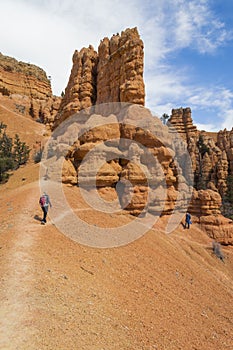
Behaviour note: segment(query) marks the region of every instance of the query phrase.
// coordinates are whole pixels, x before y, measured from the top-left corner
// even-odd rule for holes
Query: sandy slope
[[[232,329],[233,253],[231,248],[223,248],[226,258],[225,265],[211,254],[211,241],[194,226],[189,232],[180,228],[170,235],[166,235],[158,229],[152,230],[138,240],[126,246],[109,249],[96,249],[80,245],[72,241],[59,232],[51,222],[46,226],[41,226],[37,216],[41,215],[38,203],[39,190],[37,182],[29,182],[16,188],[14,184],[21,181],[18,174],[0,189],[1,197],[0,205],[2,218],[0,227],[1,291],[1,305],[0,318],[2,331],[0,341],[0,349],[99,349],[188,349],[231,349],[232,341]],[[68,199],[72,202],[72,189],[67,187],[65,191]],[[30,175],[37,173],[39,166],[30,166]],[[105,215],[105,223],[113,219]],[[88,217],[95,215],[90,209]]]
[[[38,204],[39,191],[38,180],[38,165],[31,164],[15,172],[7,184],[0,187],[0,208],[1,212],[0,235],[0,258],[1,274],[0,309],[0,349],[15,350],[35,350],[54,349],[63,350],[178,350],[223,350],[232,349],[233,340],[232,336],[233,254],[232,246],[223,248],[226,257],[225,264],[212,255],[210,239],[193,224],[190,231],[183,230],[182,225],[170,235],[165,235],[162,231],[163,222],[136,241],[123,247],[108,249],[94,249],[74,242],[65,236],[50,222],[43,227],[38,220],[41,214]],[[97,225],[108,225],[129,220],[128,216],[116,217],[109,215],[100,216],[86,207],[77,190],[65,186],[64,190],[70,205],[78,207],[77,215]],[[41,126],[35,122],[35,138],[39,135]]]
[[[0,95],[0,120],[7,125],[7,134],[12,137],[17,133],[22,141],[26,142],[31,149],[33,145],[36,141],[41,141],[43,138],[43,134],[45,131],[45,125],[35,122],[30,116],[19,114],[15,107],[15,102],[8,97]]]

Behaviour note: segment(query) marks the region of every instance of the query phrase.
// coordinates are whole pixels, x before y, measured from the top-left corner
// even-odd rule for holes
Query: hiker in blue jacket
[[[48,212],[49,206],[52,207],[52,205],[50,201],[50,199],[47,193],[45,191],[42,196],[40,198],[39,203],[43,212],[43,218],[41,222],[41,224],[45,224],[46,223],[46,219]]]
[[[191,215],[188,211],[186,214],[185,220],[185,224],[184,228],[185,228],[189,229],[190,227],[191,222],[192,224],[191,219]]]

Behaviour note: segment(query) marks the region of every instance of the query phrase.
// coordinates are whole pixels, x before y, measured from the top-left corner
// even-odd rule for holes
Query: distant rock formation
[[[16,59],[6,56],[0,53],[0,93],[3,95],[8,96],[15,101],[16,110],[22,114],[31,116],[34,119],[46,123],[52,123],[54,117],[58,110],[60,103],[60,99],[52,95],[51,84],[49,79],[48,79],[44,70],[32,64],[17,61]]]
[[[216,141],[211,134],[204,131],[198,131],[192,122],[191,113],[191,108],[181,108],[179,109],[173,109],[169,121],[187,142],[188,148],[192,161],[193,170],[195,177],[195,187],[198,189],[211,189],[220,193],[221,197],[223,197],[227,189],[227,178],[229,175],[233,175],[233,127],[231,131],[224,130],[217,133]]]
[[[68,84],[65,90],[65,94],[55,121],[55,127],[68,117],[78,111],[96,104],[112,102],[129,102],[144,105],[145,99],[145,91],[143,77],[143,62],[144,56],[143,47],[143,43],[138,33],[137,28],[123,30],[121,34],[114,35],[109,39],[105,37],[100,43],[97,53],[92,46],[84,48],[79,51],[76,50],[73,56],[73,65]]]
[[[219,132],[215,135],[204,131],[198,131],[192,122],[191,113],[190,108],[173,109],[169,121],[187,142],[187,146],[191,157],[196,190],[194,192],[193,199],[189,210],[200,219],[201,226],[206,230],[211,237],[224,244],[233,244],[233,224],[231,220],[224,218],[221,214],[221,210],[222,200],[227,191],[227,180],[228,176],[233,175],[233,127],[231,131],[224,130]]]
[[[190,143],[190,139],[192,138],[196,139],[198,135],[197,127],[193,125],[193,121],[191,115],[191,110],[188,106],[187,108],[172,109],[172,113],[170,118],[169,119],[169,123],[174,126],[179,133],[186,141]]]

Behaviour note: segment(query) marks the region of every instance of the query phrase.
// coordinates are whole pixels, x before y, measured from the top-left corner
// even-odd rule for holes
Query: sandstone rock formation
[[[195,216],[200,217],[210,215],[216,215],[216,216],[221,214],[220,207],[222,202],[221,197],[219,193],[209,189],[207,190],[200,190],[198,191],[194,189],[193,194],[192,200],[190,208],[191,213],[195,214]]]
[[[63,165],[63,182],[70,183],[75,183],[75,175],[72,167],[76,168],[76,184],[90,192],[96,187],[102,194],[102,188],[108,189],[115,192],[115,196],[118,200],[120,207],[135,215],[140,215],[147,211],[155,216],[171,214],[175,207],[180,211],[184,211],[187,206],[187,201],[191,195],[191,189],[186,178],[186,168],[182,169],[174,158],[175,154],[179,158],[188,153],[181,138],[177,155],[173,143],[177,143],[179,138],[165,126],[163,126],[160,120],[152,116],[150,111],[139,105],[135,104],[122,106],[120,110],[118,105],[110,104],[109,109],[104,105],[100,105],[74,115],[74,117],[65,121],[66,125],[58,127],[53,134],[54,139],[50,148],[56,162],[63,155],[71,163]],[[54,167],[49,170],[48,176],[54,178]],[[191,167],[187,158],[187,167]]]
[[[92,106],[96,101],[96,82],[97,70],[98,56],[92,45],[87,48],[83,48],[80,52],[76,50],[73,55],[73,65],[70,76],[68,84],[65,90],[65,94],[62,100],[60,108],[58,113],[56,117],[57,124],[60,123],[69,116],[82,109]]]
[[[52,95],[51,89],[50,82],[45,73],[44,70],[32,64],[17,61],[16,59],[6,56],[5,56],[0,53],[0,61],[1,83],[0,90],[4,95],[17,94],[35,97],[33,98],[43,99]]]
[[[21,114],[28,115],[36,120],[46,123],[51,123],[58,110],[60,102],[60,98],[52,96],[51,85],[49,80],[44,70],[32,64],[20,62],[13,58],[0,54],[0,93],[3,95],[8,96],[15,101],[16,111]]]
[[[233,245],[233,221],[228,219],[221,215],[209,215],[207,216],[202,216],[200,219],[200,223],[201,227],[208,235],[209,236],[218,242],[224,245]]]
[[[97,53],[92,46],[84,48],[79,51],[76,50],[73,56],[73,65],[71,73],[59,111],[56,117],[55,127],[68,117],[78,111],[96,104],[112,102],[129,102],[144,105],[144,100],[145,94],[143,76],[143,43],[138,33],[137,28],[123,30],[121,34],[113,35],[111,39],[105,38],[101,41]]]
[[[172,113],[170,119],[169,117],[169,122],[170,124],[175,126],[176,129],[186,141],[189,141],[191,137],[192,138],[196,139],[198,135],[197,128],[193,125],[193,121],[191,115],[191,110],[188,106],[187,108],[172,109]]]
[[[199,218],[202,228],[206,230],[209,235],[213,238],[224,244],[229,243],[233,244],[233,227],[232,222],[221,215],[221,208],[224,197],[228,191],[227,184],[227,178],[233,174],[233,129],[230,131],[224,130],[219,132],[216,136],[204,131],[198,131],[192,123],[191,112],[190,108],[181,108],[176,110],[172,110],[172,114],[169,121],[187,142],[188,148],[192,161],[192,168],[195,180],[194,185],[199,191],[194,190],[193,199],[190,207],[190,211]]]
[[[193,191],[193,196],[189,209],[203,229],[213,238],[224,244],[233,244],[232,227],[231,221],[221,215],[222,197],[226,190],[226,180],[229,173],[229,159],[231,160],[231,149],[225,149],[226,145],[231,146],[231,132],[220,132],[219,136],[214,140],[209,133],[197,130],[192,121],[190,108],[174,110],[172,111],[170,132],[174,135],[173,140],[168,133],[168,129],[153,118],[148,110],[137,105],[132,105],[122,112],[116,108],[112,113],[105,108],[99,110],[94,108],[78,116],[79,124],[76,128],[76,141],[69,151],[69,158],[77,172],[75,181],[74,169],[72,169],[73,176],[70,182],[66,169],[63,173],[63,180],[67,182],[78,183],[90,190],[94,185],[99,189],[114,190],[122,208],[134,215],[140,215],[146,211],[154,215],[171,215],[175,210],[185,211],[190,190],[187,180],[193,173],[195,177],[195,184],[198,189]],[[181,168],[174,163],[175,157],[182,157],[188,150],[191,160],[190,164],[186,164],[185,157]],[[102,119],[105,120],[102,126],[96,126]],[[177,135],[177,130],[183,140],[179,142]],[[85,132],[85,125],[90,126]],[[217,227],[220,222],[221,230]]]
[[[194,192],[190,208],[190,212],[198,218],[198,222],[203,230],[212,238],[218,242],[222,244],[228,244],[233,245],[233,221],[224,217],[221,213],[220,206],[221,208],[222,199],[219,193],[215,191],[207,189],[209,190],[200,190],[198,191],[194,190]]]
[[[143,51],[143,43],[138,34],[137,28],[127,29],[120,34],[113,35],[111,39],[105,38],[101,41],[98,50],[97,82],[97,98],[96,102],[97,104],[109,102],[129,102],[144,105],[144,98],[145,92],[144,92],[143,69],[143,60],[144,56]]]
[[[176,128],[177,131],[187,140],[188,148],[192,161],[192,166],[195,178],[195,187],[199,189],[208,189],[206,188],[214,189],[220,193],[222,197],[223,197],[227,190],[227,177],[233,174],[233,129],[230,131],[225,130],[221,131],[217,134],[217,141],[215,141],[211,134],[204,131],[197,131],[196,127],[192,124],[191,112],[190,108],[181,109],[181,108],[177,110],[172,110],[172,114],[169,120],[169,123]]]

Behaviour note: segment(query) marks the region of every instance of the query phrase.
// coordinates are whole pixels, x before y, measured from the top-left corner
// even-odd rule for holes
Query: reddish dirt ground
[[[172,233],[168,235],[164,234],[162,221],[142,237],[130,244],[118,248],[99,249],[81,245],[62,234],[50,220],[44,227],[40,223],[41,211],[38,204],[39,193],[38,172],[39,166],[32,163],[15,172],[7,184],[0,186],[0,208],[1,212],[0,235],[1,290],[0,295],[0,349],[9,350],[56,350],[179,350],[232,350],[233,337],[232,332],[233,315],[232,308],[233,282],[233,247],[222,247],[225,257],[225,264],[212,254],[210,239],[194,225],[188,230],[184,230],[181,225]],[[130,219],[128,215],[116,216],[108,214],[98,217],[94,211],[87,208],[80,195],[78,189],[65,186],[64,191],[71,206],[79,208],[79,214],[82,219],[100,225],[120,225]],[[34,122],[35,128],[34,140],[42,133],[42,126]]]

